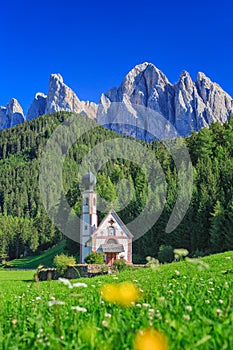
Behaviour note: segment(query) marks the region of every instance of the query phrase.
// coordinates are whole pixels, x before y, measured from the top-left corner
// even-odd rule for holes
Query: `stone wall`
[[[87,277],[87,278],[110,273],[109,272],[109,269],[104,265],[94,265],[82,264],[78,264],[76,265],[68,266],[66,271],[64,275],[62,276],[61,276],[56,268],[46,268],[40,269],[37,276],[39,281],[56,280],[60,277],[63,277],[69,279],[76,279],[82,277]]]

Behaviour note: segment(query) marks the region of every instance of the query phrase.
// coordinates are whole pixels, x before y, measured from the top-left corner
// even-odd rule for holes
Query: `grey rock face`
[[[0,107],[0,129],[3,129],[12,127],[25,121],[24,113],[23,112],[22,108],[19,103],[16,99],[12,98],[9,102],[6,107]]]
[[[218,84],[214,83],[203,73],[198,73],[196,82],[192,81],[188,72],[183,71],[177,83],[171,84],[163,73],[151,63],[145,62],[134,67],[126,76],[119,88],[115,87],[102,94],[98,105],[92,102],[80,100],[70,87],[65,84],[60,74],[52,74],[49,83],[48,94],[37,93],[28,111],[26,119],[30,120],[41,115],[61,111],[68,111],[83,114],[116,131],[147,140],[152,139],[150,134],[169,137],[170,133],[185,136],[189,135],[192,131],[196,131],[203,127],[208,127],[212,122],[217,121],[224,123],[233,113],[233,98],[223,90]],[[17,100],[12,99],[6,107],[0,107],[0,129],[8,128],[24,121],[23,111]]]
[[[120,87],[111,89],[101,96],[97,116],[97,121],[101,124],[112,128],[116,131],[131,134],[123,127],[124,122],[133,124],[131,130],[139,125],[155,135],[157,132],[156,118],[160,115],[160,123],[162,117],[172,125],[167,124],[166,130],[174,126],[179,135],[183,136],[187,136],[194,130],[196,131],[203,127],[208,126],[214,121],[219,121],[223,124],[233,113],[233,100],[220,86],[213,82],[202,73],[198,73],[197,81],[193,82],[188,72],[184,71],[176,84],[172,85],[163,73],[151,63],[144,63],[137,66],[128,73]],[[119,104],[123,104],[124,113],[119,113]],[[138,106],[143,106],[143,112],[140,112]],[[121,127],[117,128],[117,124],[121,124]],[[115,127],[111,126],[115,123]]]
[[[59,111],[68,111],[87,115],[91,118],[96,118],[97,106],[94,102],[88,102],[80,101],[76,94],[65,84],[64,84],[62,76],[59,74],[52,74],[50,78],[48,94],[46,103],[45,114],[48,114]]]
[[[26,120],[30,120],[34,118],[45,114],[46,104],[46,100],[47,96],[44,94],[39,92],[35,95],[35,97],[28,111],[26,116]]]

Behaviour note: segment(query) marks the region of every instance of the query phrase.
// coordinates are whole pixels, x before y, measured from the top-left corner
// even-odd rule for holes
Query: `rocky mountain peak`
[[[1,107],[0,110],[0,129],[8,128],[21,123],[25,121],[23,110],[17,99],[13,98],[8,102],[8,103],[6,107]]]
[[[26,119],[29,120],[33,119],[36,116],[40,116],[44,114],[45,114],[46,105],[46,101],[47,97],[44,93],[40,92],[36,93],[36,94],[32,103],[30,106],[26,116]]]

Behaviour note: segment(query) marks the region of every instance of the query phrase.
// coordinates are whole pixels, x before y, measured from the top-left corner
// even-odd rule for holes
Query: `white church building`
[[[80,263],[84,263],[85,257],[91,252],[98,252],[103,254],[104,256],[105,263],[109,265],[113,264],[115,260],[123,258],[128,264],[132,264],[132,240],[133,236],[122,221],[115,211],[111,209],[98,226],[97,207],[97,193],[95,192],[96,178],[92,172],[88,171],[88,173],[83,176],[82,182],[85,189],[82,194],[82,211],[80,223]]]

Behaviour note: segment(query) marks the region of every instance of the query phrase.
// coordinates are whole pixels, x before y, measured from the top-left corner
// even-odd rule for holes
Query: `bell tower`
[[[96,206],[97,204],[97,193],[95,192],[96,178],[94,174],[89,170],[87,174],[84,175],[82,179],[82,183],[84,187],[84,190],[82,194],[82,210],[80,224],[80,263],[84,263],[85,257],[92,251],[91,236],[93,232],[97,229],[98,222]]]

